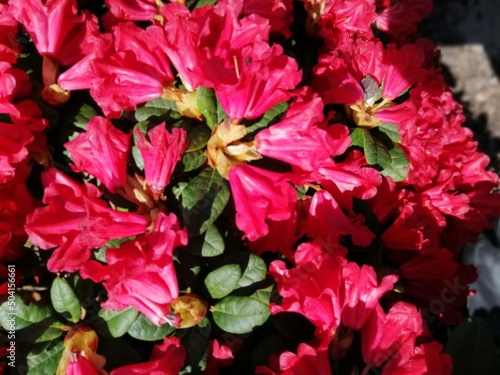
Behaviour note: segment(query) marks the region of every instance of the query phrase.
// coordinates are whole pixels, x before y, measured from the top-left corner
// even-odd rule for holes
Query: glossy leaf
[[[183,217],[190,236],[196,236],[205,232],[209,227],[221,214],[229,199],[230,191],[226,180],[224,180],[216,170],[211,168],[207,168],[202,171],[188,183],[180,183],[174,189],[174,193],[178,199],[180,198],[183,209]]]
[[[27,306],[17,294],[14,301],[7,301],[2,304],[0,310],[0,324],[6,331],[10,331],[14,327],[16,331],[16,340],[33,343],[37,343],[49,341],[59,337],[63,333],[64,325],[58,319],[54,310],[47,306],[41,303],[32,303]],[[9,305],[9,302],[14,302],[14,304]]]
[[[164,338],[168,335],[175,331],[175,328],[168,324],[164,324],[159,327],[150,322],[148,318],[144,314],[139,314],[137,318],[134,322],[130,327],[128,331],[129,335],[139,340],[148,341],[153,341],[160,340]]]
[[[129,330],[132,325],[136,320],[138,316],[138,311],[130,307],[121,311],[114,311],[100,310],[99,315],[106,323],[110,333],[114,338],[119,337],[124,335]]]
[[[51,288],[50,293],[52,304],[55,310],[60,313],[65,314],[65,313],[69,314],[69,320],[75,323],[79,320],[82,312],[80,302],[77,297],[73,289],[66,280],[59,277],[54,279]]]
[[[235,334],[242,334],[251,332],[257,326],[259,326],[266,322],[270,315],[269,304],[270,290],[271,289],[262,291],[258,291],[251,296],[227,296],[211,308],[213,319],[220,328],[227,332]]]
[[[177,106],[175,102],[168,100],[164,99],[160,97],[155,99],[148,102],[142,107],[138,108],[135,113],[135,117],[137,121],[143,121],[148,119],[154,116],[159,117],[164,115],[168,113],[171,117],[176,118],[180,118],[180,115],[177,111]]]
[[[209,273],[205,279],[205,285],[207,289],[213,298],[222,298],[226,296],[233,291],[237,287],[241,277],[242,276],[240,266],[235,264],[227,264]]]

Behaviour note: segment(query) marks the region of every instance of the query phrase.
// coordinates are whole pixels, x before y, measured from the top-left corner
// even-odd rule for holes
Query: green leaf
[[[184,172],[187,172],[195,170],[202,166],[206,161],[207,159],[206,155],[204,150],[197,150],[193,152],[185,152],[182,156],[182,163],[184,166]]]
[[[74,125],[80,128],[85,129],[89,121],[96,116],[97,116],[97,111],[91,106],[85,103],[80,107],[79,113],[75,116],[74,123]]]
[[[217,123],[218,118],[217,113],[217,100],[214,89],[199,86],[197,90],[197,101],[198,107],[209,128],[212,130]]]
[[[355,128],[351,134],[352,144],[354,146],[358,146],[363,147],[365,156],[368,164],[373,165],[378,165],[383,168],[390,165],[391,159],[388,148],[383,143],[383,142],[373,137],[368,129],[362,128]]]
[[[214,225],[208,225],[204,236],[204,240],[201,251],[201,255],[204,257],[212,257],[217,256],[223,253],[225,248],[224,240],[219,231]]]
[[[105,321],[109,330],[111,335],[116,338],[121,336],[125,334],[130,328],[137,318],[138,314],[138,311],[130,307],[121,311],[109,311],[104,309],[100,310],[98,315]]]
[[[264,261],[258,256],[254,254],[249,254],[249,260],[246,268],[241,278],[238,283],[238,287],[243,287],[248,286],[260,281],[264,280],[267,272],[267,267]]]
[[[82,310],[78,299],[75,293],[72,288],[67,281],[59,277],[56,277],[53,282],[51,287],[50,294],[53,308],[60,313],[69,313],[70,318],[67,319],[75,323],[80,320]]]
[[[6,331],[10,331],[14,327],[16,331],[16,339],[20,341],[35,343],[50,341],[62,335],[64,326],[57,318],[54,311],[49,307],[40,303],[32,303],[26,306],[22,299],[16,295],[14,301],[7,301],[2,304],[0,310],[0,324]]]
[[[230,191],[226,180],[222,178],[216,169],[207,168],[202,171],[188,183],[182,183],[177,185],[174,189],[174,193],[178,199],[182,202],[184,222],[189,232],[190,236],[196,236],[205,232],[208,228],[218,217],[221,214],[229,199]]]
[[[197,123],[196,125],[190,127],[187,131],[187,138],[189,141],[189,146],[186,151],[187,153],[203,149],[206,145],[211,135],[211,133],[208,128]]]
[[[224,240],[216,226],[211,224],[207,226],[205,233],[199,236],[191,238],[189,244],[185,249],[188,253],[198,256],[207,257],[214,257],[219,255],[223,253],[225,248]]]
[[[399,134],[398,129],[400,128],[396,125],[387,123],[383,123],[377,127],[378,130],[384,133],[389,137],[391,141],[396,142],[400,142],[402,138]]]
[[[128,331],[129,335],[139,340],[146,341],[154,341],[164,339],[168,335],[175,331],[175,328],[168,324],[164,324],[159,327],[150,322],[148,318],[144,314],[139,314],[136,320],[130,327]]]
[[[247,133],[251,133],[259,129],[269,126],[277,117],[282,115],[288,108],[288,104],[285,100],[284,102],[279,103],[267,111],[258,121],[247,128]]]
[[[180,115],[177,110],[177,104],[173,101],[167,100],[160,97],[146,103],[143,107],[137,109],[135,113],[135,117],[137,121],[144,121],[154,116],[160,117],[166,114],[170,114],[170,116],[176,118],[180,118]]]
[[[213,298],[222,298],[226,296],[238,287],[238,283],[241,277],[241,270],[239,265],[235,264],[227,264],[209,273],[205,279],[204,283],[207,289]]]
[[[391,159],[390,165],[386,167],[382,170],[381,174],[387,177],[391,177],[395,182],[398,182],[404,180],[408,174],[409,170],[409,161],[406,156],[404,152],[399,146],[395,146],[394,148],[389,151]]]
[[[270,315],[269,303],[270,291],[266,290],[262,291],[258,291],[251,296],[230,296],[226,297],[219,302],[211,309],[215,323],[222,329],[227,332],[235,334],[242,334],[251,332],[257,326],[259,326],[266,322]]]
[[[259,256],[243,251],[237,251],[239,252],[234,252],[224,258],[223,263],[227,264],[231,263],[234,264],[238,264],[244,271],[238,283],[238,287],[245,287],[261,281],[265,279],[267,270],[267,267],[265,263]]]
[[[27,356],[27,363],[28,371],[25,373],[28,375],[40,375],[55,374],[60,360],[62,356],[64,349],[64,345],[63,340],[56,340],[51,342],[49,346],[44,348],[40,351],[36,350],[32,350]]]
[[[491,331],[486,323],[480,319],[476,318],[468,318],[455,327],[443,351],[451,355],[453,362],[453,375],[459,375],[492,374],[500,374],[500,361]]]
[[[204,6],[208,4],[211,5],[215,5],[217,1],[218,0],[199,0],[196,4],[195,8],[199,8]]]

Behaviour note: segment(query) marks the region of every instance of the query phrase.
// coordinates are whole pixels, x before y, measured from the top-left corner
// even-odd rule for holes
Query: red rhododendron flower
[[[334,246],[340,242],[340,237],[349,235],[354,244],[365,247],[369,245],[374,237],[369,228],[362,224],[362,216],[354,217],[350,217],[346,216],[341,207],[330,193],[324,189],[315,193],[311,200],[309,208],[309,215],[307,219],[306,227],[305,231],[310,237],[314,238],[320,243],[327,247],[331,244]]]
[[[175,215],[160,213],[157,218],[155,228],[153,232],[122,243],[119,248],[107,248],[106,253],[107,266],[91,259],[81,266],[81,277],[90,278],[96,282],[103,282],[104,286],[108,292],[108,300],[101,305],[104,309],[119,311],[131,306],[144,314],[153,323],[158,326],[169,321],[170,307],[170,302],[178,296],[179,291],[173,261],[173,254],[174,248],[187,244],[187,233],[185,229],[181,230]],[[148,290],[147,296],[142,292]]]
[[[182,346],[179,338],[174,336],[170,336],[165,338],[162,344],[157,344],[153,349],[149,362],[134,364],[118,368],[110,372],[110,375],[147,375],[151,374],[176,375],[180,372],[184,365],[186,358],[186,349]]]
[[[417,250],[421,251],[425,249],[434,249],[440,245],[440,235],[444,226],[446,225],[446,219],[441,214],[438,209],[434,207],[428,197],[423,195],[415,195],[407,191],[402,191],[397,199],[398,199],[401,205],[398,209],[398,215],[394,222],[386,229],[382,235],[382,240],[386,248],[408,250]]]
[[[353,34],[371,37],[372,34],[370,26],[374,21],[375,17],[375,7],[372,0],[338,0],[326,1],[302,0],[310,17],[308,31],[314,35],[317,31],[320,36],[324,38],[327,48],[331,49],[335,48],[347,39],[352,38]]]
[[[148,134],[149,142],[140,129],[136,128],[134,132],[136,136],[137,145],[143,159],[146,182],[156,197],[159,197],[169,182],[176,164],[180,159],[182,154],[188,146],[185,129],[179,128],[172,128],[171,134],[165,127],[165,122],[149,130]]]
[[[191,91],[199,86],[211,87],[219,83],[234,83],[237,78],[235,71],[235,64],[239,68],[245,61],[239,58],[242,49],[249,48],[257,40],[267,39],[269,32],[269,23],[261,17],[248,17],[238,20],[236,16],[236,10],[232,2],[229,3],[219,3],[216,7],[207,6],[194,9],[192,14],[186,6],[178,3],[168,4],[162,8],[162,13],[165,18],[166,49],[173,64],[187,88]]]
[[[12,53],[16,55],[21,52],[21,47],[18,43],[16,39],[16,35],[18,32],[18,25],[17,21],[9,11],[9,7],[6,5],[0,4],[0,51],[4,51],[8,53]]]
[[[301,237],[301,233],[299,233],[297,213],[293,211],[289,219],[275,221],[277,220],[267,220],[268,234],[259,238],[256,240],[249,243],[250,250],[256,254],[261,256],[265,251],[278,252],[284,255],[289,259],[292,260],[296,241]],[[300,201],[296,202],[299,206]]]
[[[288,183],[282,179],[279,173],[269,171],[246,164],[238,164],[229,173],[229,181],[236,208],[236,223],[239,229],[243,231],[245,235],[250,241],[254,241],[268,233],[268,228],[266,222],[267,219],[279,221],[289,219],[295,208],[295,204],[297,196],[296,190]]]
[[[121,20],[134,21],[144,21],[151,20],[154,16],[159,14],[163,3],[161,0],[106,0],[106,5],[112,14],[117,18]]]
[[[387,33],[396,41],[400,43],[405,41],[413,34],[417,31],[417,25],[422,19],[426,17],[432,12],[433,6],[432,0],[401,0],[394,2],[390,2],[386,5],[379,4],[375,22],[378,29]]]
[[[298,97],[291,105],[282,121],[259,132],[255,138],[257,142],[257,151],[263,155],[286,162],[301,171],[314,172],[319,166],[333,155],[341,154],[350,145],[350,139],[347,134],[347,128],[342,142],[337,142],[331,138],[328,131],[318,126],[323,119],[323,105],[321,99],[309,91],[305,93],[303,97]]]
[[[13,118],[19,118],[20,114],[19,101],[27,97],[31,92],[31,85],[29,81],[29,77],[23,70],[11,67],[16,63],[16,58],[14,54],[10,52],[3,53],[5,52],[0,51],[0,112],[8,114]]]
[[[68,363],[66,373],[68,375],[99,375],[99,373],[94,367],[90,361],[83,356],[79,355],[75,361],[72,360]]]
[[[16,171],[16,165],[27,159],[29,153],[27,147],[27,145],[33,142],[34,137],[33,136],[27,127],[20,126],[13,124],[0,123],[0,183],[4,183],[14,178]]]
[[[292,14],[293,8],[292,0],[274,0],[270,1],[266,0],[241,0],[237,1],[240,14],[247,16],[254,14],[258,15],[269,20],[270,27],[272,32],[276,32],[281,34],[288,38],[292,35],[289,28],[293,20]],[[230,3],[230,0],[220,1],[223,3]]]
[[[256,374],[271,375],[297,375],[301,374],[320,375],[331,375],[331,370],[328,352],[325,348],[317,349],[305,343],[300,343],[297,348],[297,354],[290,352],[285,352],[280,355],[279,360],[279,368],[272,370],[264,366],[259,366],[256,370]]]
[[[215,90],[218,98],[227,115],[232,119],[252,119],[261,116],[269,109],[280,102],[288,100],[291,96],[290,90],[294,89],[302,77],[295,60],[283,54],[283,48],[276,44],[271,47],[266,42],[256,41],[251,47],[243,49],[235,62],[234,78],[235,82],[231,84],[218,84],[214,82]]]
[[[71,66],[85,56],[88,51],[92,50],[92,46],[87,39],[89,35],[98,31],[97,18],[86,11],[78,13],[76,0],[50,0],[43,2],[36,0],[9,0],[10,10],[18,21],[27,29],[40,55],[54,58],[59,63],[64,66]]]
[[[350,262],[343,267],[342,272],[342,280],[339,291],[339,301],[341,308],[341,322],[347,327],[352,329],[359,330],[364,324],[384,293],[388,291],[392,290],[394,284],[399,278],[395,275],[390,275],[383,277],[379,285],[375,271],[372,266],[364,265],[360,268],[356,263]]]
[[[386,315],[379,304],[375,307],[366,323],[361,329],[361,342],[362,354],[365,362],[371,366],[376,367],[381,366],[389,357],[398,356],[399,352],[414,348],[416,338],[424,333],[421,314],[414,305],[403,302],[397,302]]]
[[[280,305],[271,304],[271,310],[273,314],[284,311],[297,312],[308,318],[317,328],[317,335],[332,339],[334,330],[340,325],[340,307],[337,293],[341,282],[342,268],[348,261],[343,257],[345,250],[340,244],[336,249],[331,248],[327,254],[318,244],[310,243],[302,243],[297,249],[295,256],[296,268],[288,269],[282,260],[272,261],[268,272],[274,277],[277,284],[279,293],[283,298]]]
[[[416,374],[439,375],[451,375],[453,368],[452,359],[450,355],[442,352],[443,346],[439,343],[434,341],[419,345],[411,351],[407,353],[402,353],[389,361],[384,367],[381,375],[412,375]]]
[[[154,25],[150,26],[146,29],[142,29],[129,22],[125,22],[113,27],[115,52],[95,59],[89,63],[93,74],[87,82],[90,86],[91,94],[106,115],[117,116],[121,111],[135,109],[138,104],[160,97],[163,93],[164,89],[172,84],[174,78],[170,66],[170,62],[163,47],[166,42],[164,32],[160,26]]]
[[[222,3],[213,8],[207,7],[194,10],[191,15],[184,6],[174,4],[164,7],[163,13],[168,21],[165,26],[167,38],[167,49],[174,65],[190,90],[200,85],[214,88],[223,109],[231,119],[256,118],[278,103],[289,99],[291,95],[288,91],[293,89],[302,78],[295,60],[283,54],[283,48],[277,44],[270,46],[267,42],[270,27],[265,20],[254,15],[238,20],[235,16],[235,8],[230,4]]]
[[[94,47],[92,51],[89,51],[87,55],[67,70],[59,75],[57,82],[60,87],[66,90],[77,90],[88,89],[99,83],[101,79],[94,71],[92,68],[92,62],[97,59],[101,59],[111,54],[113,50],[113,39],[111,34],[99,34],[97,35],[91,35],[89,39]]]
[[[124,134],[113,126],[111,122],[102,117],[96,116],[89,121],[87,125],[86,132],[79,134],[76,138],[64,144],[68,150],[74,163],[71,168],[78,172],[87,172],[100,180],[111,192],[115,192],[119,188],[124,186],[127,178],[126,164],[128,159],[131,135]]]
[[[8,182],[0,184],[0,260],[7,261],[15,261],[21,258],[25,253],[24,243],[26,242],[27,236],[24,229],[24,225],[26,220],[26,216],[32,212],[38,205],[37,201],[30,193],[27,188],[25,181],[28,171],[21,171],[18,167],[15,177]]]
[[[233,361],[234,357],[230,347],[224,344],[220,344],[218,340],[211,340],[209,344],[209,348],[206,368],[203,372],[203,375],[218,375],[221,367],[225,367],[230,366]]]
[[[38,208],[27,217],[25,229],[32,243],[43,249],[57,248],[49,260],[47,266],[51,272],[59,272],[63,270],[69,272],[74,272],[91,256],[91,249],[99,248],[111,239],[124,238],[145,232],[148,225],[148,219],[133,213],[116,211],[108,208],[105,202],[98,198],[101,194],[95,186],[90,184],[80,184],[72,180],[54,168],[50,168],[42,173],[42,181],[45,188],[43,202],[46,206]]]
[[[389,101],[398,97],[409,88],[429,75],[433,71],[422,68],[425,58],[424,50],[415,45],[407,44],[398,49],[393,43],[384,48],[382,43],[371,40],[366,41],[358,39],[340,51],[334,51],[327,55],[320,56],[319,63],[314,69],[314,75],[313,86],[322,97],[325,103],[338,103],[351,105],[363,101],[361,105],[353,109],[358,112],[362,108],[366,113],[362,116],[375,115],[380,106],[369,102],[374,93],[368,92],[362,85],[363,78],[370,77],[378,87],[382,87],[382,98]],[[370,110],[370,106],[375,108]]]

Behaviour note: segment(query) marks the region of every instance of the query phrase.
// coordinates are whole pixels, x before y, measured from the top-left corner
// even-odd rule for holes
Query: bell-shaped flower
[[[340,242],[342,236],[350,236],[353,244],[365,247],[369,245],[374,237],[369,228],[362,223],[363,219],[361,215],[356,216],[352,215],[350,217],[345,214],[342,208],[332,195],[327,190],[322,190],[315,193],[311,200],[305,231],[309,236],[314,238],[324,246],[328,248],[332,245],[334,246]]]
[[[157,218],[155,228],[153,232],[122,243],[119,248],[107,248],[106,253],[107,266],[93,260],[86,261],[81,268],[81,277],[89,278],[96,282],[103,282],[104,286],[108,292],[108,300],[101,305],[104,309],[119,311],[131,306],[148,317],[151,322],[158,326],[173,320],[170,304],[174,299],[178,297],[179,291],[173,260],[173,252],[176,247],[187,244],[187,233],[185,229],[181,230],[177,219],[174,214],[167,215],[160,213]]]
[[[145,217],[129,212],[116,211],[108,207],[105,202],[98,198],[101,194],[94,185],[77,183],[55,169],[51,168],[42,173],[42,182],[45,187],[43,201],[45,206],[37,208],[34,212],[27,216],[25,228],[32,243],[43,249],[57,248],[49,259],[47,266],[51,272],[75,272],[91,255],[91,249],[99,248],[112,239],[125,238],[145,232],[149,223]]]
[[[451,375],[453,371],[453,363],[450,355],[442,352],[443,345],[436,341],[431,341],[412,348],[389,360],[382,371],[382,375],[403,375],[416,374],[439,375]]]
[[[71,155],[74,165],[70,165],[75,172],[85,172],[90,174],[99,179],[111,192],[115,192],[119,188],[124,186],[127,178],[126,166],[128,158],[131,135],[122,133],[121,131],[114,127],[112,123],[105,118],[97,116],[91,119],[87,125],[86,132],[80,134],[70,142],[65,143],[65,147],[67,148]]]
[[[186,138],[186,133],[184,129],[180,128],[173,128],[171,132],[166,129],[165,123],[161,123],[148,131],[147,135],[149,140],[146,137],[138,127],[135,128],[134,133],[136,137],[136,142],[144,162],[144,169],[146,181],[156,199],[161,196],[164,189],[169,182],[177,162],[180,160],[182,154],[187,148],[189,143]]]
[[[297,195],[296,191],[288,182],[281,178],[281,174],[269,171],[246,164],[238,164],[229,173],[229,181],[236,208],[236,226],[246,234],[243,236],[253,241],[267,234],[269,230],[266,221],[273,220],[279,221],[289,219],[295,210],[295,203],[297,199]]]
[[[395,275],[387,275],[381,281],[380,286],[377,280],[377,275],[372,267],[368,265],[364,265],[360,268],[355,262],[349,262],[342,270],[342,282],[339,289],[339,298],[341,309],[341,322],[347,327],[358,331],[364,324],[384,293],[388,291],[392,290],[394,284],[399,278]]]
[[[391,357],[397,357],[399,353],[415,347],[415,342],[416,338],[424,333],[423,323],[421,314],[414,305],[403,302],[398,302],[391,307],[387,315],[379,304],[376,305],[366,323],[361,329],[361,346],[363,358],[368,365],[375,367],[382,365],[385,361]]]
[[[332,339],[335,330],[341,322],[338,290],[342,281],[342,269],[348,261],[343,257],[346,249],[339,245],[336,249],[332,249],[328,252],[324,251],[322,247],[315,243],[302,243],[297,249],[295,256],[296,268],[288,269],[283,261],[279,260],[273,261],[270,266],[269,271],[277,283],[278,291],[282,298],[281,304],[271,304],[271,312],[275,314],[284,311],[300,313],[306,317],[317,327],[316,335],[325,339]]]
[[[134,21],[151,21],[155,15],[159,15],[161,7],[165,4],[160,0],[106,0],[106,5],[112,14],[119,20]]]
[[[87,11],[78,12],[77,0],[50,0],[43,2],[36,0],[10,0],[10,10],[14,16],[28,31],[40,55],[54,58],[61,66],[71,66],[84,57],[86,53],[93,49],[92,42],[88,39],[91,34],[98,32],[97,18]]]
[[[332,373],[328,350],[324,347],[316,348],[305,343],[300,343],[297,348],[297,353],[286,351],[279,356],[279,360],[275,367],[273,362],[270,364],[270,368],[263,366],[257,367],[256,374],[265,375],[288,375],[297,374],[320,375],[331,375]]]
[[[234,83],[228,84],[214,82],[214,88],[221,105],[229,118],[239,120],[244,118],[253,119],[262,115],[268,110],[280,102],[289,100],[292,91],[302,79],[302,73],[298,68],[297,62],[292,58],[284,54],[282,47],[277,44],[271,46],[266,42],[256,40],[253,45],[242,49],[240,54],[234,56]]]

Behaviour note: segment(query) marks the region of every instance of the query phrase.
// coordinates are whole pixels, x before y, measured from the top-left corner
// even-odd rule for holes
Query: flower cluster
[[[0,261],[33,263],[18,282],[41,291],[17,301],[25,313],[44,317],[26,320],[43,333],[21,336],[36,349],[43,343],[65,336],[47,352],[61,360],[41,372],[63,374],[159,374],[236,372],[244,368],[258,374],[329,374],[344,371],[366,374],[374,368],[385,374],[452,374],[452,359],[434,333],[437,327],[457,325],[463,318],[462,310],[476,275],[474,267],[460,263],[461,246],[476,239],[500,213],[499,176],[487,170],[489,159],[478,151],[470,130],[463,127],[462,107],[453,98],[434,60],[438,53],[431,41],[418,37],[417,24],[432,11],[432,0],[235,0],[201,1],[120,0],[92,1],[62,0],[0,0]],[[26,361],[30,371],[42,361]]]

